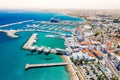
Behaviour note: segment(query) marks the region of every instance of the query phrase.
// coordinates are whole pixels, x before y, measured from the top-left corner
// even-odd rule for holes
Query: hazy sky
[[[120,0],[0,0],[0,8],[3,9],[38,9],[51,8],[49,9],[54,8],[71,8],[86,9],[120,9]]]

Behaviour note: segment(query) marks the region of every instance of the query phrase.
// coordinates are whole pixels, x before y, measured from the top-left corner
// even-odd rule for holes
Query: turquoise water
[[[40,68],[30,69],[26,71],[25,69],[25,65],[29,63],[31,64],[44,63],[48,63],[63,62],[63,61],[60,56],[54,54],[50,54],[47,56],[46,57],[45,53],[40,54],[36,53],[38,52],[32,53],[29,51],[22,50],[22,47],[24,44],[29,38],[33,32],[20,32],[16,34],[20,36],[19,37],[18,39],[14,39],[7,37],[5,33],[0,33],[0,80],[69,80],[69,76],[66,70],[66,67],[63,66],[51,67]],[[1,25],[13,22],[25,20],[31,19],[38,20],[43,20],[47,21],[53,16],[61,18],[61,20],[80,20],[82,19],[78,19],[71,17],[54,13],[34,13],[15,13],[1,12],[0,15],[0,23]],[[65,48],[64,44],[64,40],[55,39],[51,38],[45,38],[45,35],[49,33],[47,33],[37,32],[39,36],[38,35],[38,40],[36,44],[34,45],[43,46],[47,46],[53,48]],[[4,28],[0,28],[1,29],[20,29],[24,28],[27,23],[19,25],[16,25]],[[32,24],[31,22],[30,24]]]
[[[64,40],[60,39],[51,38],[47,38],[45,37],[46,33],[41,32],[39,33],[38,34],[38,40],[36,44],[36,45],[41,46],[45,46],[53,48],[60,48],[65,49],[64,42]]]
[[[53,79],[51,80],[56,80],[56,77],[59,80],[69,80],[69,76],[66,71],[64,66],[56,67],[39,68],[27,70],[26,72],[25,68],[24,70],[25,64],[29,63],[33,64],[42,63],[50,63],[59,62],[63,62],[63,61],[58,55],[50,54],[47,56],[43,53],[39,55],[38,55],[37,51],[36,53],[32,53],[29,51],[25,51],[20,48],[23,46],[23,45],[33,32],[21,32],[19,33],[18,33],[20,37],[18,38],[20,39],[16,39],[6,38],[11,41],[9,42],[2,42],[1,40],[0,45],[1,43],[0,47],[1,51],[0,49],[1,55],[0,62],[2,65],[0,67],[0,80],[49,80]],[[8,37],[4,35],[4,39],[6,37]],[[62,42],[61,44],[63,44]]]

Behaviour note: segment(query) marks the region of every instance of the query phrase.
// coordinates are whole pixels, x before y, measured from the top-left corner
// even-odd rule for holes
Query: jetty
[[[18,38],[18,36],[14,34],[17,32],[19,32],[19,30],[0,30],[0,32],[5,32],[7,35],[8,36],[12,38]]]
[[[44,37],[51,38],[62,39],[64,39],[64,36],[54,35],[47,35]],[[54,32],[53,34],[55,34]],[[60,34],[59,32],[58,34]]]
[[[25,44],[23,47],[23,49],[30,50],[34,50],[38,47],[37,46],[33,46],[34,42],[35,44],[37,40],[37,35],[39,34],[36,33],[32,34],[32,35],[29,39]]]
[[[5,27],[11,26],[14,25],[20,24],[28,22],[33,22],[35,20],[24,20],[26,21],[22,21],[13,23],[2,25],[1,24],[0,28]]]
[[[71,63],[67,63],[63,62],[61,63],[55,63],[43,64],[26,64],[25,69],[27,70],[31,68],[35,68],[46,67],[61,66],[65,66]]]

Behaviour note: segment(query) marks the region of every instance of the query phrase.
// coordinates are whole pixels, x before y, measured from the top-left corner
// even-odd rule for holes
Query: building
[[[115,55],[115,53],[110,53],[108,57],[110,58],[110,62],[111,60],[112,62],[118,71],[120,75],[120,56]]]
[[[84,53],[89,55],[90,56],[95,58],[95,55],[86,48],[85,48],[81,51]]]
[[[84,25],[83,28],[87,29],[91,29],[92,27],[88,25]]]
[[[98,59],[102,59],[103,57],[102,58],[102,53],[94,48],[90,49],[90,50]]]

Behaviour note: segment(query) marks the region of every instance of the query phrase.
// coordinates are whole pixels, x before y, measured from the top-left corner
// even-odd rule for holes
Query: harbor
[[[28,41],[27,41],[23,47],[23,49],[29,50],[33,50],[37,48],[36,47],[32,45],[36,42],[37,38],[37,35],[39,34],[35,33],[33,34],[32,34]]]
[[[33,33],[26,43],[24,44],[23,49],[31,51],[32,53],[36,51],[40,54],[41,52],[45,52],[47,56],[49,53],[59,54],[58,55],[68,54],[68,51],[64,49],[57,48],[53,49],[49,47],[44,46],[40,46],[34,45],[38,39],[37,36],[39,35],[37,33]]]
[[[39,22],[46,21],[47,23],[46,19],[50,20],[49,19],[53,16],[57,14],[51,13],[51,15],[42,13],[39,13],[39,15],[35,15],[39,17],[39,18],[34,17],[30,17],[34,15],[32,14],[26,15],[26,12],[25,15],[25,19],[20,19],[23,17],[16,18],[15,16],[16,21],[13,20],[13,16],[12,19],[10,19],[14,21],[9,22],[7,19],[5,23],[2,24],[1,22],[1,26],[5,25],[8,25],[6,26],[0,28],[1,32],[1,44],[2,43],[0,47],[1,47],[1,54],[3,55],[0,61],[5,61],[4,64],[1,65],[1,74],[0,79],[3,80],[24,80],[28,80],[32,79],[39,80],[43,79],[46,80],[57,80],[55,79],[62,80],[69,80],[70,78],[70,77],[65,68],[67,66],[65,65],[56,66],[52,67],[38,68],[27,70],[29,71],[24,70],[25,66],[28,64],[32,65],[33,64],[43,64],[60,63],[64,63],[63,59],[60,57],[63,55],[67,52],[64,45],[64,39],[61,40],[58,36],[62,37],[64,33],[65,34],[69,34],[72,28],[74,28],[72,24],[68,25],[66,24],[64,25],[60,23],[57,24],[55,23],[42,24]],[[25,23],[23,22],[22,24],[21,22],[17,23],[15,22],[27,20],[26,19],[35,20],[35,21],[33,21]],[[56,36],[55,39],[51,37],[47,38],[46,35],[52,35]],[[65,19],[71,18],[69,19],[73,20],[74,18],[64,16],[66,17]],[[35,37],[31,37],[31,35],[37,33],[39,36],[32,35]],[[13,15],[22,15],[20,14],[15,14],[15,12]],[[37,21],[38,19],[38,23],[34,23],[34,22]],[[12,24],[12,23],[16,23],[17,24]],[[3,34],[2,32],[6,31]],[[42,75],[41,72],[44,72]],[[5,35],[9,33],[9,35]],[[11,16],[12,14],[12,13],[10,14]],[[24,45],[25,48],[23,48]],[[47,74],[51,73],[50,74],[50,75]],[[45,76],[48,75],[48,77]],[[11,24],[9,25],[6,24]],[[16,36],[18,37],[13,37]],[[17,39],[12,39],[15,38]],[[7,62],[8,64],[5,63]],[[61,74],[63,75],[58,75]],[[44,14],[44,18],[43,16]],[[21,48],[22,45],[22,49]]]

